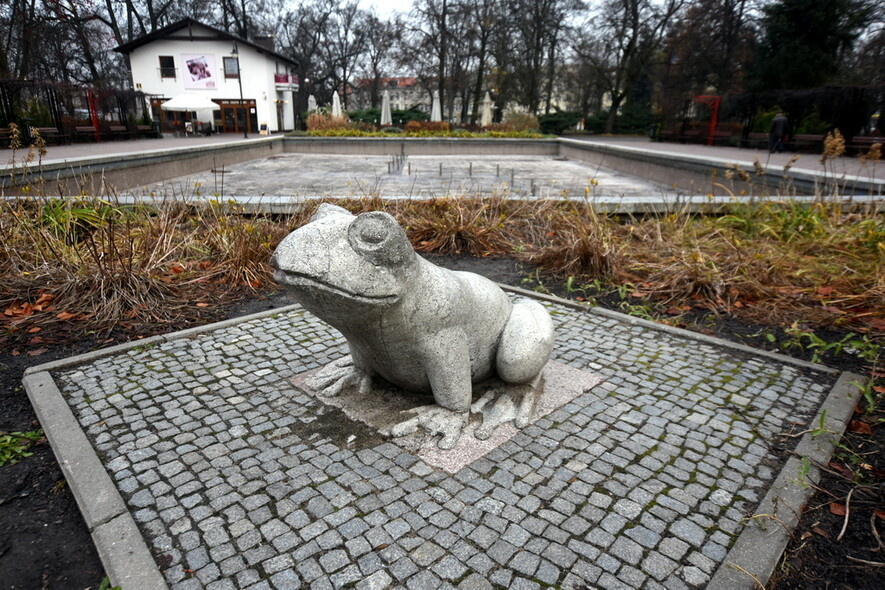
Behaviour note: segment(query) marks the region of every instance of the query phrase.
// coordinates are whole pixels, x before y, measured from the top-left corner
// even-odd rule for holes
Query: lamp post
[[[232,55],[236,60],[238,85],[239,87],[240,104],[244,119],[244,125],[243,130],[244,138],[248,138],[247,130],[248,124],[248,115],[245,110],[242,86],[242,80],[239,56],[237,42],[233,40]]]

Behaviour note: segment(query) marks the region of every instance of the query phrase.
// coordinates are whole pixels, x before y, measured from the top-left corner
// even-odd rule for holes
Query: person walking
[[[770,153],[778,152],[779,153],[784,151],[784,145],[783,143],[788,131],[789,121],[787,117],[778,111],[771,124],[770,135]]]

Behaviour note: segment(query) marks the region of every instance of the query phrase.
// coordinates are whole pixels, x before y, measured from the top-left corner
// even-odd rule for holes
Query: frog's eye
[[[359,238],[360,240],[369,244],[379,244],[383,242],[387,236],[387,228],[384,223],[377,219],[368,219],[358,225]]]
[[[401,263],[413,256],[414,252],[405,234],[394,218],[387,213],[375,211],[361,214],[351,223],[348,229],[348,240],[353,249],[373,264],[387,266]]]

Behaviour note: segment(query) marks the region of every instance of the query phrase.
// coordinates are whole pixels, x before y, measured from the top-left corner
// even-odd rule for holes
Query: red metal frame
[[[99,121],[96,98],[92,90],[87,90],[87,101],[88,109],[92,125],[94,129],[94,139],[97,143],[101,141],[101,137],[99,129]]]
[[[700,95],[693,98],[694,102],[699,102],[709,107],[711,112],[707,140],[706,144],[710,146],[714,145],[714,137],[718,121],[718,116],[720,104],[720,97],[713,95]]]

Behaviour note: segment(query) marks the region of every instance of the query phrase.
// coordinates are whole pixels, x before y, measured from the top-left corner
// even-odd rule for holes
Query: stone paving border
[[[133,342],[33,367],[27,371],[23,382],[83,514],[111,580],[128,590],[168,588],[117,488],[106,471],[58,388],[50,372],[140,347],[182,339],[293,310],[299,306],[291,306],[236,319]],[[746,526],[709,583],[708,588],[754,588],[757,580],[764,584],[779,559],[789,537],[789,531],[763,514],[776,516],[791,531],[798,520],[798,509],[812,493],[812,487],[796,481],[802,461],[795,456],[808,457],[811,463],[806,479],[814,483],[820,478],[815,464],[826,464],[860,394],[854,383],[863,379],[857,375],[843,373],[818,412],[819,417],[826,411],[825,434],[816,437],[809,433],[804,436],[756,511],[755,525]],[[514,288],[508,290],[536,297],[566,307],[604,316],[623,323],[637,325],[724,348],[746,352],[778,362],[832,374],[838,371],[760,350],[600,309],[591,309],[569,301],[535,294]]]

